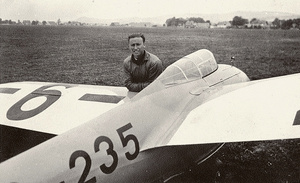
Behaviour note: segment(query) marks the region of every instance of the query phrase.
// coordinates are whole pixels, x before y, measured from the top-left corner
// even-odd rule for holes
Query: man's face
[[[144,53],[145,47],[144,42],[143,44],[143,39],[140,37],[134,37],[136,38],[131,38],[129,41],[129,48],[131,51],[133,55],[136,59]]]

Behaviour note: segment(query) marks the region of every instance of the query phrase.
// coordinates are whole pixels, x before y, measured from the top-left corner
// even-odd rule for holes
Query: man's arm
[[[139,92],[149,85],[151,83],[161,74],[163,70],[163,66],[161,60],[158,59],[152,62],[151,62],[148,70],[149,74],[149,76],[148,80],[144,82],[134,83],[132,80],[132,78],[128,68],[124,65],[125,81],[125,85],[129,91],[135,92]]]
[[[163,71],[163,68],[162,61],[158,59],[151,63],[149,70],[149,78],[147,83],[149,83],[149,84],[155,80]]]
[[[163,66],[161,60],[158,59],[151,63],[148,70],[149,74],[149,76],[148,80],[144,82],[134,83],[131,82],[131,86],[130,84],[131,89],[132,89],[138,92],[144,89],[145,88],[150,84],[161,74],[163,70]]]
[[[125,65],[124,68],[125,81],[124,83],[128,90],[134,92],[138,92],[142,90],[142,89],[146,87],[145,85],[144,87],[144,83],[134,83],[132,80],[131,74],[130,73],[126,67]]]

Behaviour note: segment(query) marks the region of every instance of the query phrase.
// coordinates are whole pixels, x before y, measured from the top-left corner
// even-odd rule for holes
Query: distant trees
[[[109,25],[112,26],[120,26],[120,23],[116,22],[113,22]]]
[[[170,27],[171,26],[182,26],[188,21],[193,21],[195,23],[206,23],[204,22],[210,23],[209,19],[208,21],[206,21],[202,18],[198,17],[193,17],[185,19],[184,18],[180,18],[172,17],[174,18],[170,18],[166,20],[166,26]]]
[[[166,20],[166,24],[168,27],[171,26],[177,26],[185,24],[187,21],[186,19],[180,18],[176,18],[174,17]]]
[[[276,18],[272,21],[260,20],[256,18],[252,18],[250,21],[240,16],[234,16],[232,20],[225,22],[226,28],[230,27],[247,28],[255,28],[260,29],[260,28],[283,29],[300,29],[300,18],[294,19],[283,20]],[[203,24],[208,23],[209,27],[205,24],[205,28],[216,27],[225,28],[223,22],[216,23],[212,25],[212,23],[208,20],[205,21],[203,18],[199,17],[183,18],[179,18],[173,17],[168,19],[167,19],[164,25],[169,27],[173,26],[174,27],[180,26],[188,28],[199,27],[203,26]],[[17,22],[10,20],[4,20],[0,17],[0,25],[57,25],[75,25],[82,26],[86,24],[78,22],[73,22],[69,21],[63,24],[59,18],[57,21],[50,21],[48,22],[44,21],[40,22],[37,20],[32,21],[28,20],[23,20],[22,23],[19,19]],[[110,26],[122,26],[117,22],[113,22]],[[196,24],[200,23],[200,25]],[[145,26],[146,28],[146,23]]]
[[[249,23],[248,19],[245,19],[240,16],[235,16],[232,21],[232,26],[238,26],[236,27],[240,26],[244,26],[244,25]]]
[[[298,29],[300,25],[300,18],[296,19],[294,19],[293,22],[298,25]]]
[[[296,19],[281,20],[277,18],[274,18],[276,19],[272,22],[273,28],[277,29],[282,28],[280,29],[285,29],[298,28],[299,30],[300,26],[300,18]]]
[[[250,23],[253,29],[254,28],[263,28],[267,27],[275,29],[288,29],[295,28],[299,29],[300,27],[300,18],[296,19],[280,20],[279,18],[275,18],[274,21],[270,22],[265,21],[254,18],[251,19],[250,22],[246,19],[245,19],[240,16],[235,16],[231,22],[232,26],[239,27],[243,26],[247,27],[246,24]]]
[[[205,20],[203,18],[197,17],[193,17],[188,19],[190,21],[194,21],[196,23],[205,23]]]
[[[240,16],[234,16],[232,20],[227,22],[231,23],[231,27],[246,28],[255,28],[259,29],[262,28],[283,29],[292,29],[290,28],[300,29],[300,18],[295,19],[281,20],[279,18],[275,18],[273,22],[269,22],[265,20],[261,20],[256,18],[252,18],[250,21]],[[211,22],[209,20],[205,21],[203,18],[199,17],[193,17],[185,19],[183,18],[179,18],[173,17],[168,19],[167,18],[165,25],[169,27],[186,26],[192,22],[192,24],[197,23],[209,23],[211,26]]]
[[[250,21],[240,16],[234,16],[234,18],[230,21],[229,21],[232,27],[247,28],[263,28],[284,29],[289,29],[293,28],[300,29],[300,18],[296,19],[282,20],[275,18],[273,22],[269,22],[264,20],[261,20],[256,18],[252,18]],[[179,18],[173,17],[166,20],[166,24],[165,25],[169,27],[172,26],[185,26],[187,22],[192,21],[195,23],[206,23],[204,22],[211,24],[209,20],[207,21],[206,22],[203,18],[197,17],[193,17],[185,19],[183,18]]]
[[[250,24],[258,20],[259,19],[253,18],[250,20]]]
[[[31,25],[38,25],[39,21],[32,21]]]
[[[284,29],[289,29],[293,27],[293,20],[289,19],[290,20],[282,21],[281,28]]]
[[[16,24],[16,22],[11,20],[2,20],[2,18],[0,18],[0,24],[11,24],[9,25],[14,24]]]
[[[281,27],[281,23],[279,19],[277,18],[275,18],[275,19],[272,23],[275,29],[276,28],[280,28]]]

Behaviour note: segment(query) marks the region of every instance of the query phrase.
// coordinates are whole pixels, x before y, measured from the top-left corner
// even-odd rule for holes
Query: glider
[[[60,83],[28,82],[5,83],[0,85],[0,109],[1,145],[0,182],[54,182],[59,183],[82,182],[90,183],[99,182],[146,182],[167,181],[193,166],[201,164],[221,148],[225,142],[235,142],[300,138],[300,74],[291,75],[254,81],[250,81],[246,74],[234,66],[217,63],[212,53],[208,50],[203,49],[190,54],[169,65],[165,70],[153,83],[139,93],[128,92],[126,88],[122,87],[80,85]]]

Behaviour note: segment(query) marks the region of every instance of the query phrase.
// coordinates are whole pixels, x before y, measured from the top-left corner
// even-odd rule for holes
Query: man
[[[161,61],[158,57],[153,54],[146,51],[145,48],[145,38],[143,34],[137,33],[139,34],[133,34],[128,37],[128,41],[130,52],[131,50],[131,55],[127,57],[124,61],[125,82],[125,86],[127,87],[129,91],[138,92],[142,90],[146,87],[152,82],[161,74],[163,70],[163,66]]]

